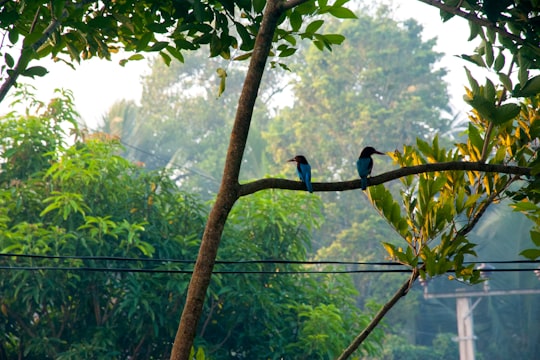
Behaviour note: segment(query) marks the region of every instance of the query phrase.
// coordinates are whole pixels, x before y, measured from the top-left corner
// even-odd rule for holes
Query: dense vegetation
[[[195,196],[177,189],[165,170],[148,170],[117,155],[121,150],[118,141],[104,133],[86,134],[78,130],[69,94],[62,94],[40,112],[30,115],[10,114],[2,119],[1,134],[3,159],[1,189],[2,208],[0,245],[2,265],[15,268],[3,269],[0,281],[2,311],[0,352],[4,358],[23,357],[27,359],[57,358],[62,359],[98,358],[163,358],[168,354],[203,227],[207,206]],[[347,343],[345,334],[337,330],[347,326],[352,332],[368,320],[355,310],[355,290],[346,275],[295,275],[303,266],[274,263],[278,259],[306,261],[310,234],[320,223],[320,202],[314,197],[271,191],[250,198],[238,204],[227,227],[220,258],[233,264],[223,264],[212,282],[199,342],[211,358],[258,357],[264,353],[273,357],[324,358],[336,356]],[[250,260],[262,260],[252,265],[241,263]],[[292,275],[280,275],[278,271],[292,271]],[[317,324],[324,318],[325,327]],[[373,352],[373,344],[366,348]]]

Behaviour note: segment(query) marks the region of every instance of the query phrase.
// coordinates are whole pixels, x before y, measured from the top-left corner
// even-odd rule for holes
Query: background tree
[[[330,31],[345,35],[346,40],[337,51],[328,54],[311,47],[301,54],[292,68],[298,76],[293,88],[294,101],[291,107],[283,109],[272,123],[269,131],[265,133],[276,161],[283,162],[289,154],[283,152],[292,147],[298,151],[310,155],[317,165],[316,174],[323,179],[344,180],[355,176],[354,163],[363,146],[369,145],[389,151],[420,138],[432,136],[436,130],[445,127],[448,121],[441,116],[443,111],[448,111],[448,91],[443,78],[446,74],[446,70],[435,68],[442,55],[432,50],[436,39],[422,41],[422,27],[412,19],[400,23],[393,19],[388,8],[382,6],[375,11],[364,8],[357,10],[361,15],[356,19],[329,24]]]
[[[166,166],[174,170],[173,175],[182,188],[197,192],[207,199],[213,197],[217,191],[223,166],[223,159],[220,155],[226,151],[227,140],[234,114],[234,99],[239,93],[245,69],[239,64],[213,58],[207,58],[203,52],[199,52],[182,63],[175,62],[166,67],[159,58],[151,62],[151,73],[143,78],[143,93],[141,102],[132,118],[125,118],[125,122],[115,125],[120,118],[116,116],[114,107],[111,114],[105,117],[101,129],[107,132],[120,126],[125,135],[121,138],[127,149],[123,155],[132,160],[144,163],[146,168],[154,169]],[[262,159],[265,146],[265,141],[258,137],[248,142],[248,151],[251,156],[246,156],[246,169],[243,173],[244,177],[254,178],[266,174],[261,168],[266,161]],[[267,105],[270,101],[273,83],[279,84],[278,77],[283,75],[283,71],[275,71],[267,82],[269,89],[261,91],[265,102],[259,102],[260,109],[256,111],[255,116],[262,127],[267,123],[270,110]],[[226,91],[218,96],[219,78],[216,69],[225,70],[226,66]],[[122,106],[121,102],[114,106]]]

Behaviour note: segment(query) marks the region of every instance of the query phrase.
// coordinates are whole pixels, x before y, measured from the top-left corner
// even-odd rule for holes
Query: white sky
[[[39,100],[47,102],[53,95],[54,89],[59,88],[69,89],[73,91],[77,110],[86,124],[93,128],[100,122],[102,117],[113,103],[122,99],[132,99],[138,102],[142,93],[141,76],[149,72],[146,60],[129,62],[123,67],[118,64],[119,57],[110,61],[95,59],[83,62],[74,70],[62,63],[53,63],[49,61],[43,61],[39,64],[48,68],[49,74],[42,78],[23,79],[37,88]],[[425,38],[439,38],[435,50],[446,54],[441,65],[449,69],[450,73],[447,80],[450,84],[450,93],[452,97],[452,106],[463,110],[464,105],[461,99],[463,92],[463,86],[467,84],[463,68],[465,61],[453,56],[471,52],[477,42],[468,43],[469,28],[467,22],[460,18],[455,18],[443,24],[440,18],[438,9],[416,0],[393,0],[397,4],[395,13],[398,19],[414,18],[423,25]],[[9,97],[0,104],[0,114],[8,111],[8,105],[11,101]]]

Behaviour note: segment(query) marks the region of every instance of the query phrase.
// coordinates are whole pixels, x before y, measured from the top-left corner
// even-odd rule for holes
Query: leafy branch
[[[491,29],[503,36],[521,45],[525,43],[523,39],[515,35],[510,33],[503,27],[497,26],[494,22],[478,17],[475,13],[471,12],[467,12],[458,7],[447,5],[441,1],[435,0],[418,0],[424,3],[435,7],[445,12],[462,17],[463,18],[479,25],[486,28]]]
[[[344,360],[349,358],[359,347],[366,339],[369,335],[379,324],[389,311],[393,308],[402,297],[406,296],[412,285],[420,275],[422,273],[426,271],[426,263],[422,263],[419,267],[413,267],[411,270],[411,275],[401,286],[390,299],[388,302],[386,302],[369,323],[342,353],[336,360]],[[502,190],[493,192],[482,204],[473,215],[469,222],[455,233],[454,239],[465,236],[472,231],[482,217],[486,212],[486,210],[515,179],[516,178],[509,180],[506,185]]]
[[[59,29],[63,22],[69,17],[69,13],[65,8],[59,18],[52,17],[50,23],[43,31],[40,37],[29,46],[23,42],[23,46],[20,53],[18,61],[8,74],[7,78],[0,87],[0,101],[1,103],[11,88],[17,81],[18,77],[29,70],[27,67],[32,58],[41,46],[49,40],[55,31]],[[79,9],[95,1],[96,0],[85,0],[75,5],[75,9]],[[35,26],[35,23],[39,13],[39,7],[32,23],[31,32]],[[38,71],[35,75],[44,75],[44,68],[38,68],[43,69]]]

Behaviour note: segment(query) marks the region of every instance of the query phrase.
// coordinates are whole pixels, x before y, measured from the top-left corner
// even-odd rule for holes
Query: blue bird
[[[373,147],[369,146],[363,149],[358,159],[356,164],[358,173],[361,179],[361,187],[364,191],[367,187],[367,178],[371,173],[373,166],[373,160],[371,157],[372,154],[378,154],[385,155],[385,154],[376,150]]]
[[[293,158],[287,161],[290,162],[297,162],[297,173],[301,181],[306,184],[307,190],[311,193],[313,192],[313,188],[311,182],[311,167],[308,162],[306,158],[302,155],[298,155]]]

